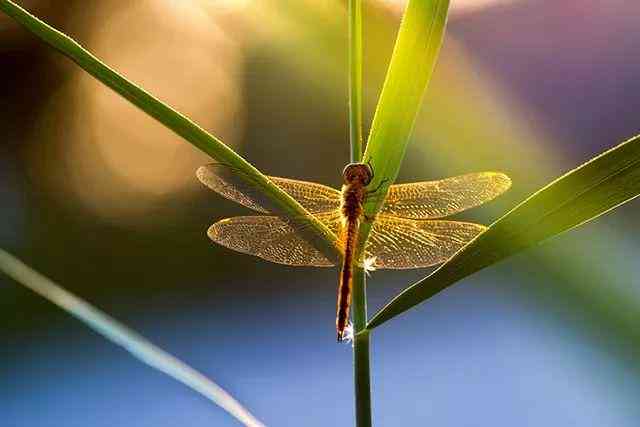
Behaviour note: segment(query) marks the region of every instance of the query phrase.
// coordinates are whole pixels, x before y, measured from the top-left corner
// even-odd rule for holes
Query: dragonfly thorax
[[[340,209],[343,219],[357,220],[362,213],[362,207],[365,195],[365,187],[361,184],[355,184],[344,184],[342,188],[342,197]]]
[[[371,181],[373,174],[369,165],[362,163],[350,163],[343,170],[344,185],[342,187],[341,213],[344,219],[357,220],[362,213],[362,206],[366,192],[365,188]]]

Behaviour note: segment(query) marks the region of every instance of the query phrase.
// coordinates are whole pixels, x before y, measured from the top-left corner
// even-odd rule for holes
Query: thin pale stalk
[[[122,347],[140,361],[168,375],[202,395],[225,410],[246,426],[253,427],[265,427],[252,414],[222,388],[202,374],[152,343],[142,336],[80,298],[69,292],[46,277],[37,272],[4,250],[0,249],[0,270],[16,281],[72,315],[89,327],[113,343]]]
[[[351,162],[358,162],[362,159],[363,149],[362,101],[363,96],[362,91],[363,86],[362,81],[362,63],[363,53],[362,30],[362,0],[349,0],[348,6],[349,24],[349,114],[350,136],[350,154]]]
[[[272,203],[274,210],[301,223],[300,229],[305,238],[326,256],[330,259],[337,260],[341,255],[336,245],[337,237],[321,222],[315,217],[311,215],[296,201],[272,182],[252,165],[217,138],[207,132],[191,120],[130,81],[109,67],[71,38],[40,20],[10,0],[0,0],[0,10],[26,29],[77,64],[85,71],[193,145],[218,161],[232,167],[240,172],[238,176],[257,189]]]
[[[372,426],[371,405],[370,371],[369,352],[369,330],[366,329],[367,315],[366,292],[366,282],[364,269],[360,267],[355,267],[354,270],[352,296],[352,305],[354,334],[353,345],[354,367],[355,403],[356,427],[368,427]]]

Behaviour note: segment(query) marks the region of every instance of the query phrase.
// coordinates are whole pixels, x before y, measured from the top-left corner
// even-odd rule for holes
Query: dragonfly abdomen
[[[353,220],[348,217],[343,231],[344,245],[344,256],[341,270],[338,290],[337,311],[336,321],[337,337],[338,341],[342,341],[345,329],[348,323],[351,300],[352,283],[353,267],[352,269],[354,252],[357,243],[358,219]]]
[[[362,204],[364,197],[364,189],[362,185],[345,185],[343,188],[343,200],[341,208],[341,212],[345,221],[342,233],[341,239],[344,245],[344,256],[339,281],[336,322],[337,336],[338,341],[342,341],[349,318],[351,299],[354,254],[357,243],[359,223],[362,212]]]

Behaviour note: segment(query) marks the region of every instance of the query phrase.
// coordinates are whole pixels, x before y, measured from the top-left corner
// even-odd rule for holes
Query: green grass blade
[[[369,188],[378,188],[384,181],[384,186],[377,191],[386,192],[386,188],[394,182],[397,177],[422,101],[424,93],[433,73],[443,39],[449,5],[449,0],[410,0],[404,14],[390,63],[374,117],[363,160],[372,164],[375,176]],[[365,214],[370,217],[377,213],[384,201],[384,197],[371,198],[365,207]]]
[[[58,285],[34,270],[4,250],[0,249],[0,270],[18,282],[74,316],[89,327],[115,344],[121,346],[140,361],[176,379],[221,407],[245,425],[252,427],[260,427],[264,425],[223,389],[205,376],[178,359],[159,348],[142,336]]]
[[[375,315],[367,326],[374,328],[417,305],[463,278],[546,239],[564,232],[591,220],[640,195],[640,135],[629,140],[607,151],[559,178],[534,194],[497,221],[484,233],[480,235],[429,276],[416,283],[401,293]]]
[[[335,245],[336,237],[327,227],[310,214],[291,197],[270,181],[252,165],[215,137],[204,130],[188,118],[169,106],[165,104],[106,65],[75,41],[37,18],[10,0],[0,0],[0,9],[22,26],[80,66],[85,71],[193,145],[221,163],[228,165],[241,172],[239,176],[249,184],[259,189],[272,203],[274,208],[282,214],[295,219],[302,224],[301,231],[313,245],[331,259],[336,259],[341,255]]]

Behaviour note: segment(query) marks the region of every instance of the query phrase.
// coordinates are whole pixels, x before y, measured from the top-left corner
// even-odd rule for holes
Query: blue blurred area
[[[505,263],[494,271],[480,274],[398,320],[382,327],[373,337],[373,367],[374,409],[378,425],[422,424],[468,426],[481,424],[535,426],[544,425],[635,426],[640,413],[635,398],[640,390],[640,382],[622,366],[611,364],[608,355],[594,348],[577,333],[520,298],[513,298],[504,293],[553,280],[543,274],[531,277],[511,271],[516,261]],[[131,315],[126,322],[218,381],[270,425],[303,425],[307,426],[348,425],[353,415],[349,346],[334,344],[331,314],[334,302],[331,290],[319,293],[294,292],[288,297],[264,299],[259,303],[231,297],[215,302],[204,302],[187,312],[175,310],[175,299],[153,300],[153,315]],[[115,426],[236,425],[227,415],[181,385],[133,360],[129,355],[86,330],[82,325],[59,314],[50,329],[15,338],[4,347],[11,349],[11,362],[3,364],[0,394],[4,419],[12,426]],[[305,279],[300,278],[296,286],[306,287]],[[406,282],[396,277],[395,286]],[[322,274],[311,274],[314,281]]]

